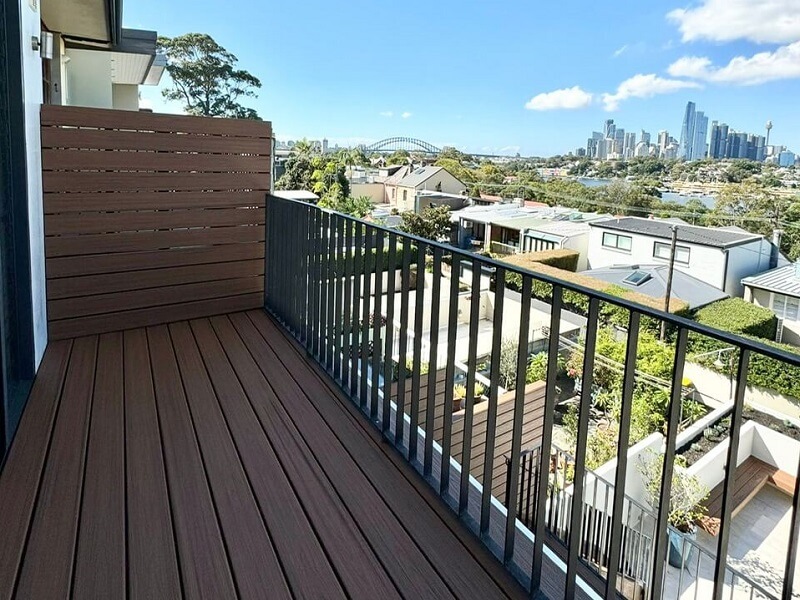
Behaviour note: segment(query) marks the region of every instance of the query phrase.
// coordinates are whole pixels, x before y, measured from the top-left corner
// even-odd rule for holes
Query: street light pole
[[[678,229],[677,225],[673,225],[672,228],[671,246],[665,297],[664,311],[669,312],[670,299],[671,295],[676,253],[677,235]],[[666,321],[662,320],[661,327],[660,339],[663,343],[666,333]]]

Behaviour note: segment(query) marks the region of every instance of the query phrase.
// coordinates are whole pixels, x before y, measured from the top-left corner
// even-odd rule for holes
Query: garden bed
[[[730,414],[707,428],[696,438],[689,443],[685,450],[681,451],[679,455],[685,458],[688,466],[692,465],[705,455],[718,444],[722,442],[729,437],[730,419]],[[753,421],[771,430],[800,442],[800,429],[787,420],[783,420],[746,406],[743,413],[743,422]]]

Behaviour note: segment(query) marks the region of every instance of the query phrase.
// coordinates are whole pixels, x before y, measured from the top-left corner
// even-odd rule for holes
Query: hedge
[[[500,256],[499,259],[523,268],[529,268],[533,264],[540,264],[571,272],[576,273],[580,254],[577,251],[569,249],[553,249],[543,251],[517,254],[508,256]]]
[[[694,317],[697,322],[717,329],[749,338],[798,355],[798,347],[773,342],[778,321],[772,311],[755,305],[738,298],[731,298],[711,304],[697,311]],[[800,369],[757,353],[751,353],[748,377],[748,385],[764,388],[795,399],[800,399]],[[729,348],[730,345],[692,332],[689,336],[689,347],[691,354],[701,354]],[[728,353],[723,367],[717,366],[717,355],[712,354],[699,362],[728,376],[735,371],[738,353]],[[728,366],[728,360],[734,361],[732,366]]]
[[[739,298],[729,298],[711,304],[697,311],[695,315],[695,320],[702,324],[734,333],[751,336],[770,341],[775,339],[777,323],[777,319],[772,311]]]

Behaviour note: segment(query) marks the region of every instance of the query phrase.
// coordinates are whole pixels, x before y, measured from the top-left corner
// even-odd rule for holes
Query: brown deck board
[[[48,442],[50,438],[60,398],[72,346],[72,340],[52,343],[48,346],[39,375],[34,384],[16,436],[13,441],[2,476],[3,485],[0,485],[0,530],[4,534],[0,544],[0,598],[11,597],[22,555],[41,475],[45,461]]]
[[[277,414],[276,405],[278,401],[272,388],[259,369],[256,363],[226,317],[212,318],[215,330],[229,355],[240,379],[249,396],[257,399],[253,406],[278,455],[283,461],[285,471],[292,481],[297,495],[311,519],[317,523],[318,534],[328,550],[328,554],[350,595],[355,598],[398,598],[399,594],[352,517],[341,505],[318,464],[310,457],[306,456],[303,447],[291,434]],[[343,548],[347,548],[347,554],[342,553]]]
[[[97,337],[93,336],[76,340],[63,388],[63,396],[66,401],[61,403],[53,434],[24,559],[22,565],[16,593],[18,598],[49,598],[66,595],[71,583],[84,469],[84,460],[91,405],[97,349]]]
[[[385,469],[386,458],[376,441],[367,439],[362,430],[342,410],[343,405],[337,402],[330,402],[327,398],[331,393],[316,376],[303,378],[303,387],[312,404],[319,412],[315,418],[328,424],[341,443],[356,460],[389,507],[406,528],[457,597],[461,598],[473,594],[478,594],[482,597],[492,597],[498,593],[498,585],[473,557],[468,555],[462,563],[469,559],[473,568],[465,569],[452,569],[452,555],[465,550],[459,540],[455,539],[445,523],[425,503],[424,499],[410,487],[399,470]],[[244,323],[242,319],[248,317],[263,337],[261,341],[271,347],[271,362],[264,361],[262,365],[283,363],[284,367],[302,360],[271,320],[261,311],[254,311],[243,315],[232,315],[232,320]],[[503,578],[510,592],[521,592],[521,588],[508,576]],[[401,495],[397,493],[398,488],[412,492]],[[289,394],[281,395],[282,400],[288,402]]]
[[[0,524],[5,535],[0,548],[0,598],[94,597],[113,598],[351,598],[355,599],[523,597],[522,590],[407,463],[403,461],[321,372],[261,311],[185,321],[52,343],[47,351],[17,435],[0,476]]]
[[[143,328],[124,332],[124,367],[127,480],[128,551],[129,597],[133,599],[175,598],[180,596],[180,581],[159,427],[146,333]]]
[[[159,418],[161,425],[167,475],[173,512],[178,551],[184,591],[188,598],[226,598],[236,596],[235,588],[225,548],[196,440],[167,326],[147,328]]]
[[[125,472],[122,333],[112,333],[101,336],[99,341],[87,454],[85,479],[77,551],[74,587],[74,595],[78,598],[117,598],[125,596],[126,584],[125,548]]]
[[[227,420],[274,544],[280,556],[287,578],[296,597],[313,599],[327,596],[344,595],[340,584],[309,521],[276,456],[220,343],[207,320],[199,320],[191,323],[192,330],[198,343],[212,381],[218,393],[219,402]],[[279,513],[273,507],[282,507]]]
[[[228,541],[228,553],[240,598],[262,598],[266,591],[271,598],[291,598],[282,570],[254,498],[198,350],[187,322],[170,324],[169,329],[203,460],[222,529]]]

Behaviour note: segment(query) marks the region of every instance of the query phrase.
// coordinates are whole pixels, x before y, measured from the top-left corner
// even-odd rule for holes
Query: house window
[[[773,294],[773,312],[780,318],[790,321],[798,321],[798,317],[800,316],[800,299],[779,294]]]
[[[603,232],[602,243],[604,247],[630,252],[632,245],[632,237],[607,232]]]
[[[407,200],[407,190],[404,189],[402,195],[402,200],[404,204]]]
[[[653,257],[670,261],[671,248],[670,244],[661,242],[655,242],[654,244]],[[690,256],[690,248],[685,246],[680,246],[676,245],[675,260],[678,263],[688,265]]]

